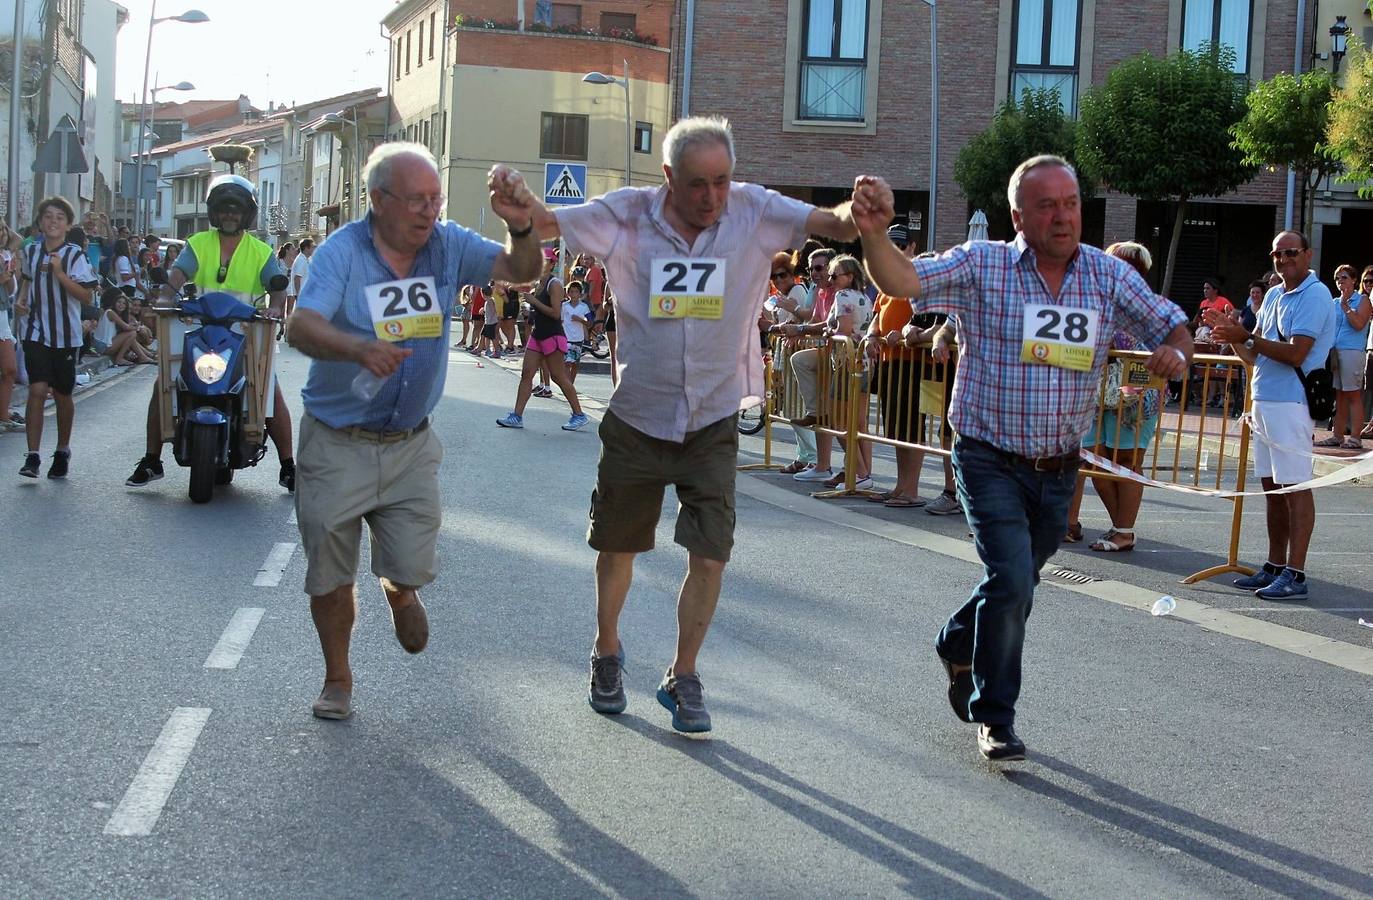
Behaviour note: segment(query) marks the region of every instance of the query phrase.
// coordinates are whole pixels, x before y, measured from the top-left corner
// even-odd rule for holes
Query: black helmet
[[[588,273],[586,268],[582,266],[575,266],[571,271],[571,277],[574,279],[581,279],[586,277]]]
[[[256,188],[250,181],[236,174],[225,174],[214,179],[211,183],[206,199],[209,223],[214,229],[219,227],[219,210],[224,204],[231,203],[243,207],[244,213],[241,222],[241,230],[248,231],[253,229],[258,208]]]

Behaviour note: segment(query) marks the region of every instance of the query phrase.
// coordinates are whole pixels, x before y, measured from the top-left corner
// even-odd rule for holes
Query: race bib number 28
[[[1029,304],[1024,307],[1023,339],[1021,362],[1048,365],[1076,371],[1090,371],[1093,367],[1099,319],[1099,310],[1037,304]]]
[[[722,258],[659,258],[652,261],[650,285],[650,306],[649,313],[651,318],[684,318],[721,319],[723,312],[726,260]]]
[[[433,277],[421,277],[381,283],[367,286],[365,292],[375,332],[379,339],[393,342],[417,338],[438,338],[442,336],[443,321]]]

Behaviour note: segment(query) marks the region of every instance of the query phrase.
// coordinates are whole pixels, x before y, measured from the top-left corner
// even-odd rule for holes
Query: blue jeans
[[[970,703],[971,720],[989,724],[1013,724],[1021,682],[1021,661],[1026,624],[1042,565],[1058,549],[1066,529],[1067,513],[1075,487],[1077,467],[1072,465],[1061,472],[1038,472],[1025,463],[1015,462],[985,442],[961,437],[954,445],[952,458],[958,491],[985,571],[984,578],[961,608],[947,621],[935,645],[939,655],[956,664],[971,664],[974,689]]]

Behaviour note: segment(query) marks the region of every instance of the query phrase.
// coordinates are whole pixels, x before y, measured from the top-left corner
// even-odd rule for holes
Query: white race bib
[[[649,313],[651,318],[682,318],[721,319],[723,311],[726,264],[725,258],[687,258],[658,258],[653,260],[650,276],[650,306]]]
[[[416,338],[441,338],[443,324],[434,277],[419,277],[369,285],[364,288],[376,336],[380,339],[393,342]]]
[[[1024,308],[1023,338],[1021,362],[1050,365],[1076,371],[1089,371],[1093,368],[1100,311],[1043,304],[1027,304]]]

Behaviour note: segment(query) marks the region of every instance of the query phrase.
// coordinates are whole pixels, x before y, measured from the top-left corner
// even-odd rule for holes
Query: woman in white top
[[[132,318],[129,309],[128,298],[120,288],[110,288],[102,293],[101,302],[103,307],[93,338],[97,350],[112,359],[115,366],[121,366],[155,362],[155,357],[145,350],[138,339],[140,327]]]
[[[115,242],[112,269],[114,273],[116,285],[120,287],[134,287],[134,297],[146,297],[144,285],[139,277],[138,266],[130,248],[128,240],[121,238]]]

